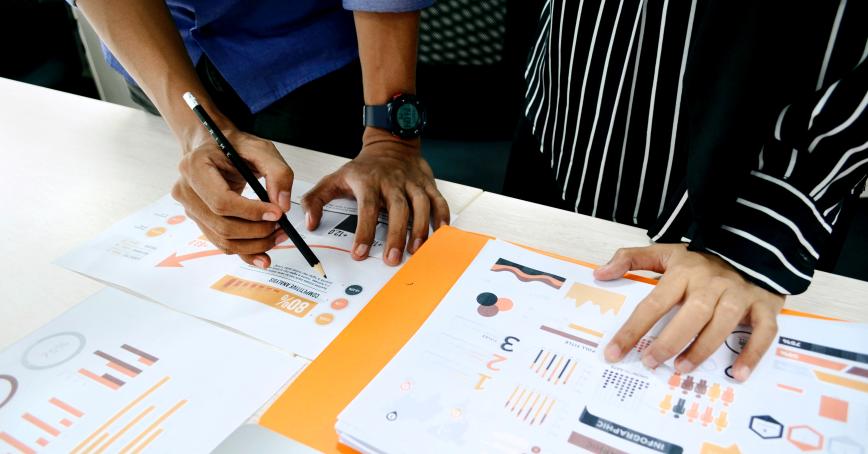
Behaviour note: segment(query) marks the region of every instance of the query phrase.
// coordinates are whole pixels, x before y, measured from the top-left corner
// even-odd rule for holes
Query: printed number
[[[295,312],[300,314],[306,311],[310,303],[304,301],[297,298],[287,301],[285,300],[281,301],[280,306],[284,309]]]
[[[483,390],[484,388],[483,386],[484,382],[491,378],[491,376],[481,373],[479,373],[479,377],[480,377],[474,388],[474,389],[479,390]]]
[[[520,342],[519,338],[512,336],[507,336],[504,340],[500,347],[503,351],[508,352],[513,352],[514,343]]]
[[[494,358],[486,364],[487,368],[493,371],[499,371],[502,369],[498,368],[495,368],[494,365],[495,364],[499,362],[505,361],[508,357],[498,354],[493,354]]]

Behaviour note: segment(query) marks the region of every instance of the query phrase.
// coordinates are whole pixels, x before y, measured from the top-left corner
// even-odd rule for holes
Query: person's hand
[[[288,238],[278,226],[276,222],[282,214],[290,209],[293,172],[271,142],[234,129],[224,129],[223,133],[243,158],[257,177],[265,177],[267,192],[272,203],[249,199],[239,195],[247,183],[204,129],[201,134],[197,134],[185,146],[184,155],[179,164],[180,178],[173,187],[172,196],[185,207],[188,217],[194,220],[205,235],[216,247],[228,254],[237,254],[246,262],[264,269],[271,265],[270,257],[264,253]]]
[[[358,204],[358,221],[352,255],[355,260],[363,260],[368,256],[375,234],[380,207],[386,207],[389,216],[388,233],[383,256],[385,264],[396,265],[401,262],[406,244],[410,253],[415,253],[427,238],[429,230],[429,222],[436,228],[449,223],[449,209],[444,198],[436,187],[431,168],[421,155],[418,141],[405,141],[392,136],[386,132],[370,128],[365,132],[363,148],[357,157],[323,179],[304,196],[302,203],[307,215],[307,228],[313,230],[319,225],[324,205],[335,198],[344,197],[354,197]],[[412,225],[409,244],[407,240],[407,225],[412,216]]]
[[[743,321],[753,327],[752,335],[733,365],[733,376],[740,381],[745,381],[773,341],[777,331],[777,316],[784,303],[784,296],[769,292],[744,279],[731,265],[711,254],[688,251],[683,244],[659,244],[647,247],[619,249],[608,264],[595,270],[594,277],[600,280],[620,279],[629,270],[649,270],[663,274],[657,286],[638,306],[605,349],[604,356],[608,362],[620,361],[648,331],[675,305],[683,304],[677,313],[642,355],[642,364],[652,369],[676,355],[675,368],[682,373],[689,373],[719,348],[735,327]]]

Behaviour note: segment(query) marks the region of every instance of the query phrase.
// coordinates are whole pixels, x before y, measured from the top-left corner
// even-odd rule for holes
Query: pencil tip
[[[321,263],[318,263],[313,267],[322,277],[327,279],[327,277],[323,267],[322,267]]]

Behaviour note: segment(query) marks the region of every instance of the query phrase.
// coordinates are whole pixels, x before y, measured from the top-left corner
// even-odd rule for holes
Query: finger
[[[688,348],[679,357],[676,361],[676,369],[682,373],[690,373],[717,350],[741,320],[743,310],[739,301],[741,295],[731,291],[725,291],[716,306],[711,320],[704,328]]]
[[[182,204],[190,215],[206,226],[218,236],[230,239],[249,239],[264,238],[272,234],[277,227],[276,222],[258,221],[249,221],[244,219],[221,216],[214,214],[187,184],[180,182],[173,187],[172,194],[174,198]]]
[[[705,286],[704,282],[700,288],[688,288],[684,304],[648,348],[643,352],[642,361],[646,367],[653,369],[685,349],[690,342],[711,319],[715,311],[715,307],[723,291],[717,288]]]
[[[389,193],[385,194],[387,207],[389,215],[388,230],[385,248],[384,260],[386,264],[394,266],[400,264],[405,246],[407,237],[407,230],[409,214],[409,210],[408,203],[403,191],[393,190]]]
[[[733,375],[735,379],[741,382],[746,381],[774,340],[777,334],[778,329],[777,324],[777,315],[775,309],[769,309],[774,305],[768,304],[764,301],[761,301],[752,305],[753,309],[756,313],[751,315],[753,328],[752,333],[747,343],[733,365]]]
[[[433,229],[435,230],[445,225],[449,225],[451,216],[447,201],[433,183],[426,187],[426,192],[429,198],[431,205],[431,224]]]
[[[244,157],[254,168],[256,173],[265,177],[266,181],[266,189],[269,195],[270,200],[278,205],[283,212],[289,211],[291,207],[291,191],[294,179],[294,173],[280,154],[271,142],[259,142],[255,152],[251,153],[245,153]]]
[[[604,351],[605,359],[610,362],[620,361],[654,325],[664,315],[670,310],[672,306],[680,302],[685,292],[686,282],[684,278],[664,275],[656,287],[639,304],[624,324],[614,336]]]
[[[228,255],[254,255],[264,253],[273,248],[274,246],[287,240],[288,238],[287,234],[281,230],[276,230],[270,235],[264,238],[254,239],[227,239],[219,236],[206,225],[197,222],[203,232],[216,247]]]
[[[428,195],[418,187],[409,187],[408,192],[412,205],[413,213],[412,220],[411,240],[408,248],[410,253],[415,253],[421,246],[423,242],[427,239],[429,230],[429,220],[431,212],[431,206]]]
[[[268,254],[262,253],[258,254],[244,254],[238,255],[242,260],[248,264],[263,269],[268,269],[271,265],[271,260]]]
[[[357,227],[353,247],[353,258],[357,260],[362,260],[368,257],[370,249],[375,237],[380,207],[379,199],[370,188],[360,188],[353,192],[358,204],[358,216]]]
[[[183,164],[184,168],[182,171],[188,176],[187,180],[190,186],[214,214],[241,218],[253,221],[277,221],[282,214],[280,207],[275,204],[245,198],[231,189],[222,174],[218,171],[213,162],[199,162],[194,164]],[[181,161],[187,163],[187,159]]]
[[[302,197],[302,206],[306,214],[306,229],[313,230],[318,227],[322,216],[324,206],[332,200],[344,194],[342,187],[337,184],[338,177],[333,174],[323,178],[310,190]]]
[[[617,250],[610,261],[605,265],[598,268],[594,271],[594,278],[600,280],[610,280],[620,278],[627,272],[633,270],[648,270],[660,273],[666,272],[666,261],[671,251],[669,251],[667,245],[653,245],[653,246],[629,248],[622,248]]]

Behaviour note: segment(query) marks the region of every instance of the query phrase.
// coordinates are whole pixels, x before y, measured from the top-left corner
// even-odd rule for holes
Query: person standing
[[[868,62],[867,5],[845,0],[793,3],[775,0],[618,0],[586,1],[548,0],[542,7],[537,37],[527,65],[524,118],[515,139],[505,182],[505,194],[647,229],[653,246],[619,250],[608,264],[595,271],[596,279],[616,279],[629,270],[644,269],[662,273],[661,281],[631,316],[604,351],[608,361],[619,361],[662,316],[678,304],[681,308],[643,355],[643,364],[652,368],[675,356],[677,370],[687,374],[719,347],[739,321],[753,325],[753,336],[732,368],[734,378],[744,381],[773,340],[784,296],[805,291],[826,243],[835,229],[847,228],[841,214],[864,187],[868,171]]]

